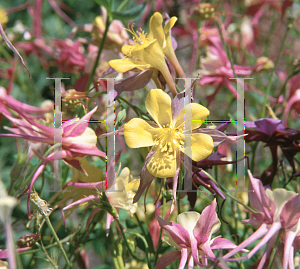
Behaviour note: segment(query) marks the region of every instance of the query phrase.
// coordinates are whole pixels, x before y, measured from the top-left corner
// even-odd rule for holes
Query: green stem
[[[182,189],[183,177],[183,173],[180,171],[184,171],[184,169],[180,169],[179,176],[178,188],[179,192],[177,192],[178,196],[177,194],[177,202],[178,216],[181,212],[180,200],[181,192],[180,192]]]
[[[238,199],[227,192],[223,186],[217,182],[215,180],[211,175],[204,170],[202,168],[201,172],[203,173],[213,181],[216,185],[218,187],[228,196],[232,199],[234,200],[245,207],[248,210],[253,213],[257,213],[257,212],[248,206],[246,205]]]
[[[144,259],[142,259],[133,253],[132,250],[128,244],[127,239],[126,241],[126,236],[121,224],[119,218],[114,218],[114,219],[117,223],[121,232],[126,246],[129,252],[132,257],[139,261],[144,261]]]
[[[271,254],[270,261],[268,268],[269,269],[273,268],[274,258],[278,248],[278,244],[279,242],[280,236],[283,230],[281,229],[278,234],[277,239],[276,237],[276,241],[275,243]]]
[[[149,247],[147,242],[145,238],[146,237],[144,237],[141,235],[137,233],[133,232],[126,231],[128,232],[125,232],[136,236],[140,238],[143,242],[145,246],[146,257],[149,269],[152,269],[152,266],[151,265],[149,255],[150,257],[149,251]]]
[[[95,61],[94,64],[92,71],[89,77],[88,83],[87,83],[85,91],[88,91],[89,89],[90,84],[92,83],[93,78],[96,71],[101,54],[104,47],[105,42],[109,27],[112,20],[109,14],[107,14],[105,30],[99,47],[97,56]]]
[[[288,21],[285,33],[280,46],[279,52],[275,61],[274,67],[271,73],[267,87],[263,105],[262,110],[261,117],[259,118],[263,118],[265,117],[266,109],[266,105],[270,92],[271,86],[272,86],[275,73],[276,70],[280,59],[287,36],[287,35],[289,31],[292,27],[291,26],[293,22],[293,18],[289,18]]]
[[[118,13],[119,12],[128,4],[129,0],[124,0],[117,9]]]
[[[258,144],[258,142],[254,142],[253,146],[251,147],[252,151],[252,157],[250,169],[252,172],[254,169],[255,161],[255,157],[256,151]]]
[[[161,240],[163,228],[160,229],[159,240],[157,246],[157,248],[155,252],[154,265],[155,267],[158,259],[158,254],[159,254],[162,243],[162,240]],[[164,218],[165,210],[166,199],[163,195],[163,201],[162,216],[160,217]]]
[[[232,54],[230,49],[225,42],[221,29],[219,23],[217,23],[217,26],[220,36],[223,46],[226,52],[227,57],[230,63],[232,71],[233,71],[233,74],[235,78],[237,77],[235,71],[233,62],[232,58]]]
[[[139,218],[137,214],[138,213],[134,213],[134,215],[137,221],[139,226],[142,231],[142,233],[145,239],[148,239],[150,246],[150,251],[153,252],[154,252],[152,237],[150,235],[149,237],[149,233],[148,233],[148,237],[145,230],[142,224],[142,223]]]
[[[58,246],[62,252],[64,258],[69,268],[72,268],[72,266],[63,247],[53,227],[48,216],[46,215],[44,215],[46,221],[49,228],[50,228],[51,232],[55,239],[58,245]]]
[[[117,99],[119,103],[121,103],[120,100],[124,102],[133,109],[137,116],[138,116],[144,119],[145,120],[150,120],[149,116],[145,113],[139,108],[133,105],[125,99],[120,96],[117,96],[116,99]]]
[[[23,186],[26,185],[27,185],[27,183],[30,179],[31,178],[32,178],[34,174],[40,165],[42,164],[43,160],[39,160],[39,161],[36,167],[35,168],[27,178],[24,182]],[[49,155],[51,151],[55,150],[58,147],[62,145],[60,143],[56,143],[58,144],[55,144],[49,148],[43,156],[45,158]],[[17,196],[18,194],[18,190],[14,196],[18,198]],[[21,186],[22,188],[22,185]]]

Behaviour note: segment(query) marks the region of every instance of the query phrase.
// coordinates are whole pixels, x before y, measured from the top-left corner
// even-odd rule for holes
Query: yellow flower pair
[[[169,33],[171,28],[172,28],[177,20],[177,17],[172,17],[163,28],[162,26],[163,20],[161,13],[156,12],[150,19],[149,30],[149,36],[141,30],[134,33],[133,29],[129,30],[133,36],[134,45],[126,45],[122,47],[122,52],[126,57],[122,59],[112,60],[109,62],[110,66],[118,72],[126,72],[133,69],[144,70],[152,67],[161,72],[174,97],[176,94],[175,85],[166,62],[165,55],[174,67],[177,73],[181,77],[186,77],[176,57],[172,44],[171,37]],[[154,72],[154,76],[152,77],[158,87],[161,86],[157,74],[159,72]]]

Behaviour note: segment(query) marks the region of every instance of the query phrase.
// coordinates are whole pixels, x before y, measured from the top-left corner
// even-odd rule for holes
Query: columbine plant
[[[233,259],[227,259],[233,261],[242,260],[251,258],[255,253],[267,243],[267,246],[258,266],[258,269],[263,268],[263,267],[269,254],[270,255],[279,234],[284,244],[284,251],[282,263],[283,269],[294,268],[294,254],[300,249],[299,243],[300,229],[300,195],[292,191],[281,188],[274,189],[273,191],[269,189],[264,190],[261,181],[253,177],[250,171],[248,171],[251,182],[249,188],[249,196],[251,204],[258,212],[258,213],[251,214],[251,219],[243,221],[246,223],[260,228],[236,248],[224,256],[224,260],[232,256],[241,250],[262,237],[261,241],[244,257]],[[278,232],[282,230],[281,234]]]
[[[180,165],[180,155],[185,154],[195,161],[199,161],[210,155],[214,147],[213,140],[210,135],[201,133],[191,133],[191,131],[200,127],[209,113],[207,109],[199,104],[193,103],[183,107],[181,102],[176,99],[172,104],[170,96],[159,89],[152,89],[149,93],[146,99],[145,104],[147,110],[157,124],[139,118],[135,118],[129,121],[124,127],[124,135],[126,144],[131,148],[136,148],[153,146],[145,161],[141,176],[141,183],[134,199],[134,203],[138,200],[146,188],[148,188],[155,177],[162,178],[173,177],[173,202],[176,203],[176,195],[177,181]],[[191,111],[193,120],[189,119],[185,119],[185,111]],[[191,145],[185,145],[185,140],[188,136],[191,141]]]

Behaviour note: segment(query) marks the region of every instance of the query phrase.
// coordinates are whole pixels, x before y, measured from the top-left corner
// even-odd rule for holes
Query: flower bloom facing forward
[[[135,118],[129,121],[124,127],[124,135],[126,144],[131,148],[136,148],[152,146],[152,150],[153,154],[147,164],[147,169],[153,176],[161,178],[170,177],[174,176],[179,165],[180,159],[180,152],[187,154],[193,161],[199,161],[210,155],[213,149],[213,139],[209,135],[201,133],[191,133],[192,130],[200,127],[209,113],[207,109],[199,104],[191,103],[184,107],[180,112],[172,111],[171,103],[171,99],[168,94],[164,93],[161,89],[152,89],[149,93],[146,99],[145,104],[147,110],[156,123],[148,122],[139,118]],[[185,112],[191,111],[193,122],[189,119],[185,120]],[[185,140],[189,139],[191,143],[185,146]]]
[[[211,239],[212,234],[218,230],[221,224],[216,212],[216,199],[211,204],[204,209],[201,215],[197,212],[185,212],[178,215],[177,219],[177,223],[168,222],[158,217],[158,220],[161,227],[165,229],[163,240],[178,250],[171,251],[163,255],[159,258],[155,269],[160,269],[164,268],[172,262],[180,259],[179,269],[184,269],[187,261],[190,268],[194,268],[194,263],[195,263],[201,266],[207,266],[207,257],[212,259],[216,258],[212,250],[221,249],[232,249],[236,247],[236,245],[227,239],[218,237],[213,239]]]
[[[249,220],[244,220],[245,223],[259,227],[259,229],[243,242],[235,249],[224,256],[224,259],[231,257],[243,248],[249,245],[260,238],[263,237],[261,241],[249,252],[249,254],[243,257],[229,260],[235,261],[238,260],[249,259],[264,245],[268,243],[264,253],[257,268],[263,268],[268,257],[271,253],[274,247],[280,229],[282,228],[281,239],[284,244],[283,259],[283,269],[294,268],[294,255],[300,248],[299,242],[300,232],[300,195],[292,191],[281,188],[277,188],[272,191],[269,189],[264,190],[261,181],[253,177],[249,170],[248,172],[251,180],[249,189],[254,191],[249,193],[250,202],[255,209],[259,211],[258,213],[254,213]]]

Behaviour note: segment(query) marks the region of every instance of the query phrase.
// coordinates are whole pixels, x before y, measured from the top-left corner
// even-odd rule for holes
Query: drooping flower
[[[80,119],[75,119],[65,122],[61,126],[61,137],[56,137],[60,135],[55,130],[55,128],[47,126],[31,119],[15,107],[14,111],[18,113],[22,118],[16,118],[4,113],[4,116],[11,122],[14,127],[5,127],[13,134],[0,134],[0,136],[13,137],[22,138],[30,142],[47,144],[53,146],[55,142],[55,139],[61,139],[61,150],[58,157],[59,157],[76,168],[84,172],[77,157],[83,157],[89,155],[93,155],[101,157],[106,157],[106,154],[98,149],[96,145],[97,143],[97,138],[95,132],[88,125],[90,118],[97,109],[96,107]],[[57,156],[56,152],[51,152],[47,157],[43,158],[39,154],[43,155],[45,152],[35,153],[44,160],[43,162],[38,168],[32,178],[29,188],[27,204],[29,217],[30,218],[29,202],[30,198],[30,194],[34,183],[49,161],[53,161]]]
[[[219,37],[215,39],[209,39],[214,44],[208,46],[206,56],[205,58],[201,58],[200,70],[197,70],[202,76],[199,82],[201,86],[207,85],[215,85],[218,87],[213,94],[207,97],[209,103],[211,102],[220,89],[224,86],[227,87],[237,98],[237,91],[233,86],[228,78],[234,77],[233,71],[229,60],[224,49],[221,41]],[[234,64],[233,66],[236,74],[243,75],[250,75],[255,67],[247,66],[243,66]]]
[[[221,224],[216,212],[216,200],[214,199],[211,204],[204,209],[201,215],[197,212],[190,211],[179,214],[177,218],[177,223],[168,222],[157,216],[160,225],[165,231],[163,240],[170,245],[178,249],[166,253],[159,258],[155,269],[162,269],[174,261],[180,259],[179,269],[185,268],[185,265],[188,261],[188,268],[194,268],[194,263],[204,267],[208,265],[207,259],[212,259],[213,261],[216,257],[212,250],[223,249],[233,249],[237,246],[227,239],[218,237],[211,239],[213,233],[214,233],[219,229]]]
[[[174,17],[170,18],[162,28],[163,19],[162,15],[158,12],[155,12],[151,18],[150,17],[149,28],[149,33],[148,38],[153,41],[155,38],[163,50],[163,52],[166,57],[173,66],[175,68],[176,72],[179,77],[185,77],[184,71],[179,63],[174,51],[171,34],[171,30],[175,24],[178,18]]]
[[[174,96],[176,95],[175,85],[166,62],[165,60],[164,51],[173,59],[171,49],[171,39],[169,35],[169,31],[173,26],[176,20],[170,20],[165,27],[165,33],[162,27],[160,20],[161,16],[153,15],[150,20],[150,31],[149,36],[142,30],[135,32],[133,29],[129,30],[133,36],[134,45],[126,45],[122,47],[122,52],[126,57],[122,59],[112,60],[108,63],[118,72],[122,72],[123,73],[136,68],[142,71],[152,67],[160,71]],[[159,81],[156,75],[156,78],[152,77],[158,86]],[[178,66],[179,64],[172,60],[177,68],[179,70]]]
[[[257,251],[267,243],[267,246],[259,264],[257,268],[259,269],[263,268],[268,255],[271,253],[280,229],[282,229],[280,236],[281,239],[284,244],[283,259],[282,263],[283,269],[294,268],[293,260],[293,256],[300,248],[299,244],[300,228],[300,195],[292,191],[281,188],[274,189],[273,191],[269,189],[264,189],[260,180],[253,177],[250,171],[248,170],[249,178],[250,176],[249,196],[251,204],[258,212],[251,215],[251,219],[243,221],[246,223],[260,228],[249,237],[236,248],[227,254],[222,258],[232,261],[242,260],[251,258]],[[246,256],[234,259],[227,259],[229,258],[263,236],[261,240]]]
[[[134,179],[129,169],[126,167],[121,170],[121,163],[115,174],[115,178],[113,181],[109,180],[106,182],[102,172],[94,166],[89,164],[86,160],[82,159],[81,163],[84,169],[86,169],[88,175],[84,175],[79,171],[73,170],[74,174],[71,182],[67,183],[64,189],[74,191],[74,188],[81,188],[74,197],[72,203],[62,209],[63,219],[66,227],[64,211],[73,208],[78,205],[89,201],[96,200],[96,201],[100,199],[100,205],[103,201],[103,197],[95,193],[96,188],[100,192],[104,191],[109,202],[109,205],[104,201],[103,207],[107,212],[107,229],[108,231],[113,218],[111,210],[113,208],[121,208],[128,211],[131,214],[135,213],[137,208],[137,204],[133,204],[133,198],[139,183],[139,178]],[[102,209],[98,207],[92,211],[88,220],[88,223],[94,215]],[[68,197],[63,197],[63,201],[68,200]],[[99,173],[101,181],[96,182],[99,177]]]
[[[246,131],[245,142],[260,141],[266,143],[266,146],[270,148],[272,156],[272,163],[263,173],[260,177],[263,185],[271,185],[273,181],[275,175],[277,174],[279,157],[277,148],[280,147],[283,154],[288,161],[291,166],[293,170],[293,174],[296,173],[294,157],[297,152],[300,152],[300,143],[297,142],[300,136],[300,131],[296,129],[289,128],[285,128],[281,120],[277,119],[269,118],[264,118],[258,120],[254,122],[245,122]]]

